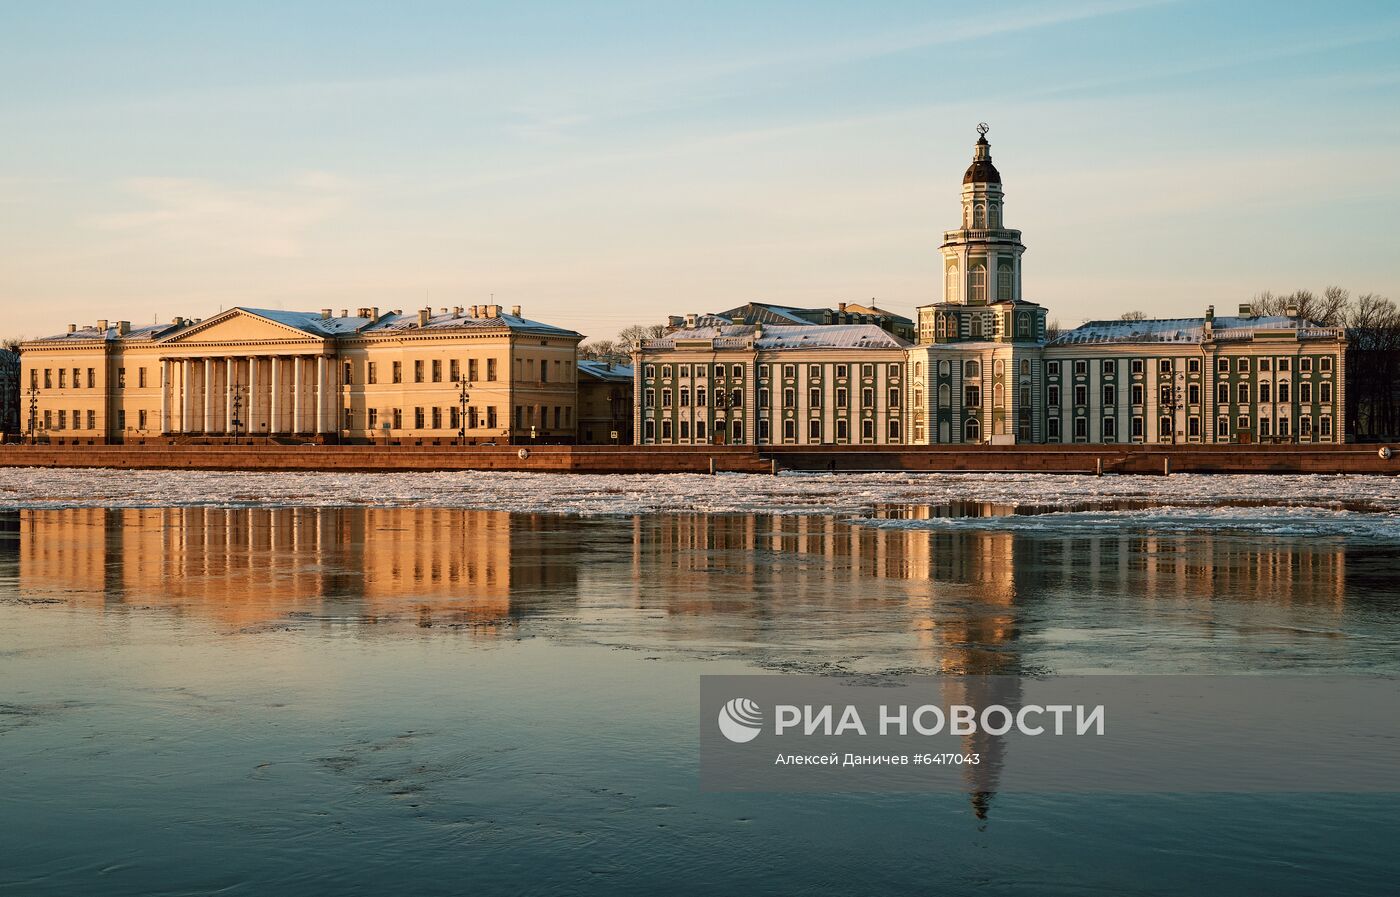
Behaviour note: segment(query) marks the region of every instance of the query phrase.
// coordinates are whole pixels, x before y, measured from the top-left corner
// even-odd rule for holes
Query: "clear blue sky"
[[[1199,314],[1209,302],[1226,308],[1260,290],[1339,285],[1400,296],[1400,6],[1393,2],[705,3],[247,3],[243,4],[6,2],[0,13],[0,334],[56,333],[69,321],[207,315],[227,306],[412,308],[496,301],[524,305],[527,315],[606,337],[625,324],[760,300],[807,305],[871,299],[904,312],[938,297],[938,236],[957,222],[958,192],[978,121],[986,121],[1008,195],[1007,223],[1025,231],[1025,293],[1067,324],[1136,308],[1155,315]]]

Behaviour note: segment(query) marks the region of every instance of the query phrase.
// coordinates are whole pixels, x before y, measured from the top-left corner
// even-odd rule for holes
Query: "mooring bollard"
[[[770,459],[771,471],[772,475],[776,476],[778,472],[777,466],[776,459]]]
[[[1163,458],[1163,476],[1170,476],[1171,472],[1170,465],[1170,457]]]
[[[1098,457],[1100,458],[1096,458],[1096,476],[1103,476],[1103,461],[1102,457]]]
[[[709,457],[709,475],[715,475],[716,471],[716,465],[714,457]]]

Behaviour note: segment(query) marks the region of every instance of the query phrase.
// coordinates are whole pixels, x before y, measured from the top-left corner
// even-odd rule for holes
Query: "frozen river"
[[[700,673],[1400,673],[1400,493],[1395,480],[1329,477],[560,477],[445,474],[374,476],[0,471],[0,592],[0,894],[587,893],[1392,894],[1400,802],[1394,795],[999,795],[993,780],[966,794],[874,795],[700,794],[695,710]]]

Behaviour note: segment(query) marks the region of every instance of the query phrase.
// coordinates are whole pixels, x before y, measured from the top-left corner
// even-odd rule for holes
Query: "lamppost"
[[[711,434],[711,443],[716,444],[722,444],[727,442],[728,429],[725,414],[727,407],[727,394],[722,387],[715,390],[714,399],[716,417],[715,422],[716,426]],[[715,430],[720,431],[716,435]]]
[[[243,422],[240,419],[240,415],[242,403],[241,398],[241,390],[236,384],[230,388],[233,392],[232,403],[232,417],[230,422],[233,432],[234,440],[234,444],[239,444],[239,432]]]
[[[29,399],[29,426],[31,441],[31,445],[37,445],[37,422],[38,402],[40,393],[36,383],[27,392]]]
[[[1162,404],[1170,413],[1172,445],[1177,444],[1177,436],[1179,428],[1177,425],[1176,412],[1184,406],[1183,397],[1183,386],[1185,379],[1184,373],[1178,372],[1175,376],[1175,385],[1168,387],[1169,401]]]
[[[458,435],[459,445],[465,444],[468,408],[470,395],[469,391],[471,384],[463,378],[459,383],[459,426]]]

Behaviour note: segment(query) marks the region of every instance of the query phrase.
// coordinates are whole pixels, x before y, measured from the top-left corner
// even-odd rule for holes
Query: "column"
[[[301,432],[302,422],[302,360],[300,356],[293,356],[291,362],[293,366],[293,375],[292,420],[291,433]]]
[[[201,359],[204,375],[204,389],[202,407],[201,431],[207,434],[210,430],[210,423],[212,415],[213,367],[209,358]]]
[[[327,358],[323,355],[317,356],[316,390],[316,432],[319,434],[327,432],[326,424],[327,386],[326,382],[327,372]]]
[[[232,431],[233,409],[233,400],[236,386],[235,381],[235,359],[231,356],[226,358],[225,369],[226,392],[225,399],[225,413],[223,431],[228,434]]]
[[[161,394],[160,417],[160,433],[164,434],[170,431],[170,379],[169,374],[171,362],[163,357],[160,361],[160,382]]]
[[[279,425],[279,392],[281,388],[281,376],[280,363],[281,359],[277,356],[272,356],[270,361],[271,369],[270,377],[271,381],[269,423],[269,433],[275,433],[280,432]]]
[[[258,396],[258,374],[259,360],[257,356],[251,356],[247,359],[248,367],[248,394],[247,411],[245,418],[247,422],[246,430],[249,435],[256,435],[260,433],[256,412]]]
[[[180,359],[181,367],[181,399],[180,432],[185,433],[192,432],[191,422],[193,402],[192,387],[192,360],[188,358]]]

